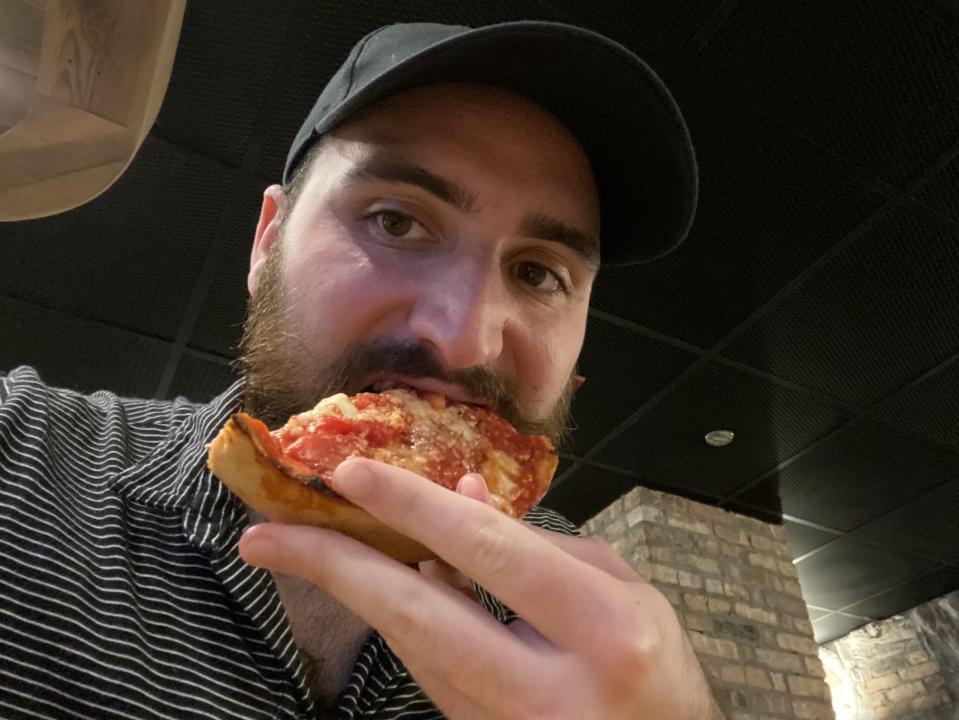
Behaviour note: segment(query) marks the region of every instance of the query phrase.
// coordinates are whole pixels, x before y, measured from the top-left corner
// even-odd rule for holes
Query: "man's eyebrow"
[[[525,236],[554,242],[567,246],[580,256],[586,263],[590,270],[597,271],[600,265],[600,252],[598,239],[592,234],[572,227],[563,222],[544,213],[535,213],[524,218],[520,226],[520,233]]]
[[[345,179],[347,184],[372,181],[403,183],[416,186],[430,193],[446,203],[465,213],[472,213],[475,209],[475,195],[455,183],[414,164],[394,156],[380,153],[365,158],[348,172]]]

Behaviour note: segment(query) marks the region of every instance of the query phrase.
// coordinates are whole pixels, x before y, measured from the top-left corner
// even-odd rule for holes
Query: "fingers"
[[[405,659],[414,659],[427,670],[442,675],[460,692],[474,698],[483,698],[490,687],[517,692],[527,684],[534,684],[545,663],[542,653],[534,651],[475,603],[467,600],[458,592],[442,583],[429,580],[416,571],[346,536],[320,528],[267,523],[251,527],[244,533],[239,546],[241,557],[250,564],[305,578],[322,588],[380,632]]]
[[[333,488],[387,524],[430,548],[444,560],[475,580],[524,618],[540,633],[559,646],[570,648],[595,648],[603,643],[594,625],[581,622],[585,615],[607,618],[602,632],[617,633],[634,610],[615,576],[567,553],[556,544],[490,507],[453,493],[408,471],[368,460],[354,459],[340,465],[333,477]]]

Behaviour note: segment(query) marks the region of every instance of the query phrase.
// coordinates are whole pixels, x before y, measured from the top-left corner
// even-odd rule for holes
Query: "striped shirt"
[[[46,386],[32,368],[21,367],[0,378],[0,718],[268,719],[333,717],[339,720],[366,718],[443,718],[377,632],[362,647],[347,685],[332,708],[316,708],[307,688],[306,676],[270,572],[245,565],[236,547],[247,520],[244,506],[207,471],[205,447],[239,404],[242,387],[239,382],[208,404],[121,398],[104,391],[88,395]],[[577,534],[570,522],[545,508],[536,508],[526,517],[532,524],[567,534]],[[516,617],[492,596],[478,588],[481,604],[502,623]]]

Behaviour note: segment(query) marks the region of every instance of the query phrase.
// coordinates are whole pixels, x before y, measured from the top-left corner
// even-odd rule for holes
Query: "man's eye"
[[[521,261],[516,266],[515,272],[518,279],[535,290],[549,294],[566,291],[566,287],[557,274],[542,263],[531,261]]]
[[[402,213],[394,211],[380,211],[376,216],[380,225],[385,232],[394,237],[402,237],[408,234],[416,223],[411,217]]]

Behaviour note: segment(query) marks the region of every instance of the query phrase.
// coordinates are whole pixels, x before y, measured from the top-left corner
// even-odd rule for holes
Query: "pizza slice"
[[[408,564],[435,556],[428,549],[377,521],[373,516],[336,493],[329,484],[336,466],[350,457],[366,457],[410,470],[452,490],[463,475],[474,471],[484,476],[495,507],[511,517],[520,518],[545,495],[558,462],[553,444],[545,437],[523,435],[489,409],[474,405],[450,402],[441,394],[398,388],[377,393],[337,394],[323,400],[311,410],[292,417],[283,427],[271,432],[264,423],[243,413],[233,415],[209,447],[208,464],[213,473],[249,506],[273,521],[322,526],[338,530]]]

